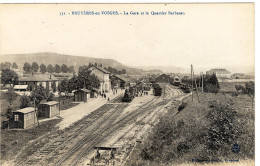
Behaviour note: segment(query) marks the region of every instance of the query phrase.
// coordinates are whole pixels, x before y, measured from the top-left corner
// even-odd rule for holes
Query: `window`
[[[14,115],[14,121],[18,121],[19,119],[19,115]]]

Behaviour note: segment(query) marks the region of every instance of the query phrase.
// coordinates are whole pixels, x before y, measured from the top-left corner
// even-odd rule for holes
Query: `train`
[[[179,85],[180,87],[184,92],[185,93],[190,93],[191,91],[190,85],[186,84],[181,84]]]
[[[134,86],[130,87],[128,88],[130,89],[126,89],[123,97],[122,98],[122,102],[131,102],[134,98],[136,95],[137,88]]]
[[[173,85],[178,86],[180,86],[181,83],[180,78],[179,76],[175,76],[173,81]]]
[[[162,88],[159,84],[155,83],[154,82],[153,87],[154,91],[153,92],[154,96],[161,96],[162,92]]]

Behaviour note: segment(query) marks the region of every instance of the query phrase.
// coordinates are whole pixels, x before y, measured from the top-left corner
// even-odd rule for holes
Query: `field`
[[[22,151],[25,152],[21,149],[27,148],[28,149],[24,151],[28,154],[23,154],[24,156],[29,155],[39,148],[40,147],[46,143],[43,142],[48,140],[48,138],[43,139],[46,134],[50,132],[56,132],[56,128],[52,127],[54,126],[62,120],[58,119],[54,119],[56,120],[52,120],[41,123],[40,125],[36,127],[36,131],[35,134],[33,128],[25,130],[21,129],[13,130],[2,130],[1,133],[1,160],[12,160],[17,156],[20,154],[16,152]],[[32,144],[31,142],[37,139],[42,139],[36,144]]]
[[[214,163],[217,165],[228,165],[233,163],[236,165],[240,164],[241,166],[246,161],[248,165],[254,165],[254,155],[255,151],[254,147],[255,143],[254,136],[254,120],[255,114],[252,108],[252,101],[249,96],[242,94],[236,97],[233,97],[229,94],[221,94],[199,93],[200,103],[199,103],[196,94],[194,97],[193,103],[190,96],[183,101],[188,105],[177,114],[173,114],[177,110],[169,110],[166,116],[163,117],[158,125],[156,125],[145,141],[141,145],[136,147],[125,165],[193,165],[197,163]],[[240,146],[240,151],[235,153],[232,149],[236,145]]]

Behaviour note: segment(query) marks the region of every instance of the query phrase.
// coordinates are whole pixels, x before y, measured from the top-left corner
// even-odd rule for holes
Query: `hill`
[[[134,68],[136,68],[144,70],[156,71],[156,70],[161,72],[162,73],[188,73],[189,71],[189,69],[179,67],[171,66],[134,66]]]
[[[40,53],[22,54],[12,54],[0,55],[1,62],[12,62],[10,63],[16,62],[18,66],[18,67],[22,69],[25,62],[27,62],[31,64],[32,62],[36,62],[40,65],[42,63],[46,65],[51,64],[53,65],[58,64],[60,65],[65,64],[68,66],[74,66],[77,73],[79,66],[88,65],[89,63],[93,63],[94,64],[96,62],[103,65],[103,67],[107,67],[109,66],[115,68],[118,70],[126,69],[127,73],[127,74],[142,75],[145,71],[141,69],[138,69],[126,66],[115,60],[111,59],[105,59],[89,57],[77,56],[61,54],[55,53],[44,52]]]

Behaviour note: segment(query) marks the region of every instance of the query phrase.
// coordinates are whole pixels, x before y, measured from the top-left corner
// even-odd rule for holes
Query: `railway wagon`
[[[154,96],[161,96],[162,92],[162,89],[159,84],[153,84],[153,88],[154,88],[153,92]]]
[[[190,86],[186,84],[180,84],[180,88],[186,93],[190,93],[191,91]]]

